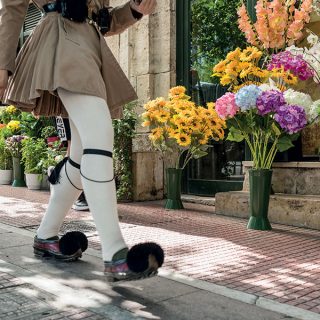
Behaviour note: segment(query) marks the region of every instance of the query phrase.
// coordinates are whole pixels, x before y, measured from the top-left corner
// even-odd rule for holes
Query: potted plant
[[[24,163],[27,187],[30,189],[41,189],[42,172],[38,165],[47,150],[47,145],[43,139],[31,138],[27,138],[22,143],[22,162]]]
[[[12,180],[12,157],[9,151],[6,146],[5,140],[0,134],[0,184],[5,185],[11,184]]]
[[[59,150],[59,145],[58,143],[54,143],[52,147],[47,147],[46,151],[44,152],[42,157],[40,161],[38,162],[37,167],[37,171],[42,173],[42,180],[41,189],[45,189],[46,190],[50,189],[50,187],[48,181],[48,169],[51,167],[55,167],[64,157],[63,153],[64,153],[60,148]]]
[[[55,127],[53,126],[47,126],[43,128],[41,132],[41,137],[45,139],[46,140],[49,147],[52,147],[54,142],[59,141],[59,138]]]
[[[186,88],[181,86],[170,89],[169,94],[169,99],[158,98],[149,102],[144,106],[146,112],[142,114],[143,126],[149,126],[151,130],[149,137],[153,145],[157,150],[161,151],[164,159],[169,160],[173,160],[173,164],[166,170],[167,200],[165,206],[168,209],[182,209],[183,207],[181,200],[181,177],[182,171],[192,158],[197,159],[207,155],[208,143],[209,139],[220,140],[224,138],[224,131],[225,121],[219,118],[211,103],[208,104],[207,108],[201,106],[197,106],[194,102],[190,101],[190,97],[186,95]]]

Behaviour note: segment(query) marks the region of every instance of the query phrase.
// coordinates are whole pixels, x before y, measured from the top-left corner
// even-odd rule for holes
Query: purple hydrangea
[[[283,105],[278,108],[276,114],[274,115],[274,119],[279,123],[280,127],[290,134],[292,134],[298,132],[304,128],[306,126],[307,122],[307,117],[304,108],[300,106],[294,105]]]
[[[276,112],[278,107],[279,107],[286,104],[284,96],[282,92],[275,90],[269,90],[261,93],[257,100],[257,106],[258,114],[263,115],[265,115],[272,112]]]
[[[314,72],[305,60],[301,54],[295,55],[288,51],[284,51],[277,54],[272,55],[272,57],[271,61],[268,65],[268,70],[271,70],[275,68],[281,68],[283,67],[285,71],[290,71],[301,80],[304,81],[314,76]]]
[[[243,87],[236,93],[235,98],[236,105],[240,107],[241,111],[246,111],[250,109],[252,109],[256,107],[256,102],[258,97],[261,93],[262,91],[258,86],[254,85],[249,85],[244,87]]]

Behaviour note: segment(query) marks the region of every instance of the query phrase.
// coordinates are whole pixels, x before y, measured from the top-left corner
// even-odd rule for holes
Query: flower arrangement
[[[19,135],[14,135],[12,136],[7,138],[5,142],[6,144],[7,149],[8,149],[12,156],[13,157],[20,158],[21,156],[22,145],[22,141],[27,138],[27,136]]]
[[[149,126],[151,130],[149,137],[154,147],[165,155],[166,154],[176,155],[175,160],[175,167],[183,169],[192,158],[199,158],[207,154],[208,144],[209,139],[220,140],[224,138],[225,121],[219,117],[212,103],[208,104],[207,108],[201,106],[197,106],[194,102],[190,101],[190,97],[186,95],[186,87],[178,86],[169,90],[169,99],[167,100],[162,97],[156,99],[148,102],[144,107],[146,111],[142,114],[143,126]],[[180,164],[180,158],[185,151],[187,153],[183,164]]]
[[[292,45],[303,37],[303,33],[302,31],[306,23],[310,22],[310,15],[313,9],[314,1],[312,0],[306,0],[297,2],[296,0],[274,0],[270,1],[266,0],[258,0],[255,7],[257,20],[254,24],[250,19],[245,4],[243,3],[238,10],[239,21],[238,21],[240,30],[245,34],[248,43],[270,53],[277,52],[283,50],[288,46]]]
[[[229,86],[229,91],[236,92],[243,87],[248,85],[253,84],[258,86],[265,83],[271,79],[273,82],[279,89],[284,90],[289,85],[295,85],[298,81],[297,74],[301,80],[305,80],[314,75],[313,72],[307,65],[304,60],[297,56],[288,57],[285,61],[285,56],[281,56],[282,53],[273,56],[271,62],[267,65],[267,59],[262,63],[263,52],[255,47],[248,47],[242,50],[238,48],[227,55],[226,58],[214,66],[212,76],[220,77],[220,84],[224,86]]]
[[[220,77],[221,85],[229,85],[229,92],[216,101],[215,109],[220,117],[225,119],[230,130],[227,139],[238,142],[245,140],[250,148],[253,158],[254,168],[270,168],[277,152],[286,150],[293,146],[292,141],[298,138],[299,132],[309,124],[313,123],[319,117],[320,100],[313,101],[310,95],[293,90],[289,87],[311,78],[317,79],[320,62],[315,56],[320,54],[314,49],[319,45],[313,36],[309,41],[313,41],[312,53],[304,49],[297,48],[293,46],[288,50],[274,54],[269,58],[265,56],[264,62],[260,63],[264,53],[256,47],[248,47],[243,50],[238,48],[227,55],[226,59],[220,62],[213,69],[213,75]]]
[[[295,91],[291,89],[282,92],[276,88],[270,89],[264,91],[263,86],[259,87],[255,85],[247,85],[242,88],[236,93],[227,93],[216,101],[216,110],[219,116],[226,120],[229,129],[228,140],[239,142],[245,140],[248,145],[253,157],[253,169],[270,169],[277,152],[283,152],[293,146],[292,141],[298,138],[299,133],[308,123],[312,123],[318,115],[320,100],[313,102],[309,95]]]

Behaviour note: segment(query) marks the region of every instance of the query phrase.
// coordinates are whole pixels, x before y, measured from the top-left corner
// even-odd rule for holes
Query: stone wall
[[[272,188],[274,193],[289,194],[320,196],[320,162],[280,162],[276,163],[273,163],[272,168],[273,172],[272,179]],[[245,177],[243,187],[243,191],[249,192],[249,180],[248,169],[252,168],[252,161],[244,161],[243,164]]]
[[[270,196],[269,208],[268,215],[270,222],[315,229],[320,230],[320,216],[319,212],[320,200],[320,162],[279,162],[273,164],[272,187],[274,194]],[[249,178],[248,170],[252,168],[252,161],[243,162],[245,177],[242,192],[231,192],[217,193],[215,200],[215,213],[224,215],[244,218],[249,217]]]
[[[107,39],[108,44],[136,90],[139,98],[137,111],[140,115],[143,111],[143,104],[147,101],[159,96],[166,96],[168,89],[175,84],[176,74],[176,67],[175,48],[176,44],[175,33],[175,19],[176,13],[174,0],[159,0],[156,11],[153,15],[145,17],[119,36],[114,36]],[[147,129],[138,124],[137,127],[137,137],[134,141],[133,145],[134,175],[134,200],[148,200],[161,199],[163,196],[163,164],[159,154],[153,151],[148,140],[148,134]],[[109,5],[114,6],[123,4],[124,0],[111,0]]]

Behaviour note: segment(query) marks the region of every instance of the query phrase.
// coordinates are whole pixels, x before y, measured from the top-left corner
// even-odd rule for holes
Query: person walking
[[[0,98],[24,111],[31,112],[35,115],[69,117],[72,139],[70,149],[70,156],[56,166],[49,178],[52,185],[48,207],[37,231],[33,246],[35,254],[41,256],[51,256],[64,261],[76,260],[81,257],[84,247],[74,248],[75,239],[67,238],[74,252],[67,250],[58,237],[59,230],[69,209],[80,194],[84,190],[101,241],[105,275],[109,281],[132,280],[154,276],[163,262],[164,256],[161,247],[154,243],[147,243],[135,245],[129,250],[122,235],[118,218],[112,156],[113,142],[113,134],[112,119],[121,117],[123,105],[137,98],[136,93],[108,47],[104,37],[121,33],[144,16],[152,14],[157,4],[157,0],[130,0],[122,5],[111,8],[108,0],[33,0],[34,4],[44,13],[42,18],[20,51],[16,61],[15,56],[19,35],[30,0],[0,0]]]

